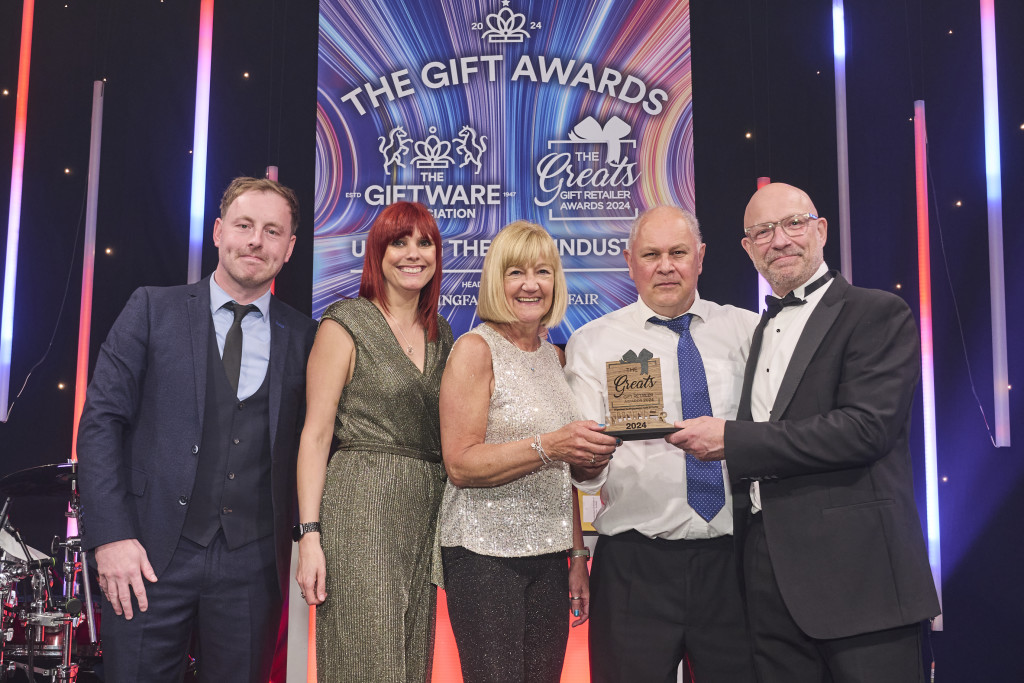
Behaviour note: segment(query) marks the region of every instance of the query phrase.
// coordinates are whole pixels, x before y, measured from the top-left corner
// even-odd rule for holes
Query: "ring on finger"
[[[580,600],[583,598],[579,596],[573,596],[572,595],[571,600]]]

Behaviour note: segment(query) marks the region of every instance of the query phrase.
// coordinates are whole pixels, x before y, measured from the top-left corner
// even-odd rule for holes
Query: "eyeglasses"
[[[770,242],[774,239],[776,227],[781,227],[786,235],[790,237],[801,237],[806,231],[810,220],[817,220],[818,216],[811,213],[801,213],[792,215],[774,222],[761,223],[744,228],[745,235],[756,244],[765,244]]]

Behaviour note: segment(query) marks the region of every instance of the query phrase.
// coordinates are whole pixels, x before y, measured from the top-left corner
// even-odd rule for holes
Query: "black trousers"
[[[280,622],[282,601],[278,584],[273,535],[232,550],[228,549],[222,532],[218,532],[206,548],[181,538],[169,565],[158,577],[158,582],[145,585],[150,608],[141,613],[133,596],[134,617],[130,620],[115,615],[109,602],[103,599],[102,637],[104,680],[108,683],[180,683],[183,679],[190,640],[195,630],[199,647],[197,654],[199,680],[203,682],[265,683],[269,678]]]
[[[651,539],[633,530],[612,536],[599,536],[592,565],[589,646],[592,682],[597,683],[675,683],[679,663],[685,655],[697,683],[748,683],[754,679],[732,536],[703,540],[676,540]]]
[[[768,551],[761,514],[752,515],[746,531],[743,560],[747,602],[754,650],[754,660],[760,683],[924,683],[924,672],[921,657],[921,624],[917,623],[897,628],[837,639],[821,640],[811,638],[802,632],[790,615],[779,590]]]
[[[558,683],[561,676],[569,630],[569,613],[568,562],[564,553],[509,558],[480,555],[461,547],[442,547],[442,554],[448,610],[458,649],[464,683]]]

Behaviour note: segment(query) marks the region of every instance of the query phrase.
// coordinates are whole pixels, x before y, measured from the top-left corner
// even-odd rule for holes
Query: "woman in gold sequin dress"
[[[569,465],[605,465],[617,442],[593,421],[579,421],[574,399],[561,370],[565,359],[560,349],[540,338],[541,327],[558,325],[567,307],[567,288],[554,241],[542,227],[522,221],[507,226],[495,237],[484,261],[477,314],[485,322],[460,338],[454,346],[441,387],[442,444],[448,476],[440,520],[446,595],[465,683],[556,683],[560,678],[572,610],[578,626],[589,614],[589,588],[578,510],[569,475]],[[567,564],[566,551],[580,550]]]
[[[384,209],[369,231],[359,298],[337,301],[325,310],[309,360],[307,376],[307,413],[298,455],[299,545],[298,582],[307,604],[316,605],[316,656],[319,681],[422,682],[430,678],[436,590],[431,581],[440,582],[439,557],[435,557],[436,519],[445,479],[440,450],[438,399],[440,382],[453,339],[448,323],[436,313],[441,279],[441,239],[436,223],[424,205],[401,201]],[[332,435],[340,440],[340,448],[328,459]]]

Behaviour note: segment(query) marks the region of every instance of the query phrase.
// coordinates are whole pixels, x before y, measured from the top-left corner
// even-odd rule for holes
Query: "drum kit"
[[[77,463],[60,463],[29,468],[12,473],[0,479],[0,497],[3,501],[0,511],[0,600],[3,606],[0,621],[0,680],[17,677],[32,682],[76,682],[81,674],[91,673],[100,660],[102,652],[97,632],[98,612],[93,603],[87,554],[78,531],[68,537],[55,536],[47,555],[26,545],[17,529],[9,523],[12,495],[70,496],[66,516],[76,522],[69,527],[74,530],[80,529],[81,514],[77,482]],[[54,558],[63,553],[63,562]]]

